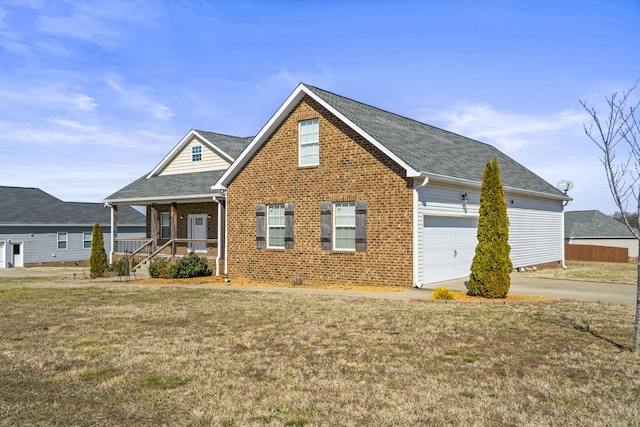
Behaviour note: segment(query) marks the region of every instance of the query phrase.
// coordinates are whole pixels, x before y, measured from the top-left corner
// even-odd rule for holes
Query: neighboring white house
[[[613,247],[624,248],[628,249],[628,256],[631,258],[638,258],[638,241],[635,237],[625,225],[611,217],[597,210],[587,210],[583,211],[571,211],[565,212],[565,242],[569,244]]]
[[[76,263],[80,264],[88,261],[91,253],[92,229],[96,222],[100,224],[104,236],[106,252],[110,252],[110,210],[101,203],[64,202],[36,188],[0,186],[0,268],[35,266],[49,264]],[[120,210],[118,235],[133,238],[145,237],[145,215],[130,207]]]

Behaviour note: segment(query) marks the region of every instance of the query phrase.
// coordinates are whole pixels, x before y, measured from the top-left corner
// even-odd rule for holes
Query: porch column
[[[113,264],[113,255],[116,250],[117,226],[117,221],[118,205],[111,205],[111,222],[110,226],[111,230],[111,237],[109,258],[109,262]]]
[[[216,275],[221,275],[221,260],[224,260],[226,267],[226,200],[223,199],[221,200],[216,199],[218,206],[218,220],[217,239],[218,241],[217,246],[216,269]]]
[[[177,238],[177,232],[178,216],[177,203],[172,201],[170,211],[170,228],[169,239],[173,239]],[[174,256],[176,252],[176,247],[175,241],[171,244],[172,248],[171,252]]]
[[[152,247],[151,249],[153,253],[157,249],[158,231],[158,217],[157,204],[152,203],[150,207],[150,236],[152,240]]]

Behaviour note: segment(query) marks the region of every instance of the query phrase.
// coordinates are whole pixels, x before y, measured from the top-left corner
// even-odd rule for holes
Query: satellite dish
[[[566,194],[567,192],[568,191],[572,189],[574,185],[572,181],[568,180],[562,180],[557,183],[556,188],[562,191]]]

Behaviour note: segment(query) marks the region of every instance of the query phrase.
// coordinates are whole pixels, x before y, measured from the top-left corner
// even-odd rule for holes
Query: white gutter
[[[187,195],[179,196],[151,197],[142,198],[134,199],[106,199],[104,202],[108,204],[144,205],[150,202],[163,202],[181,200],[197,201],[201,199],[203,201],[210,201],[212,197],[216,197],[222,195],[218,193],[209,194]]]
[[[481,188],[481,182],[466,179],[449,177],[447,176],[429,173],[425,172],[421,172],[420,176],[440,182],[455,184],[463,184],[472,187]],[[556,195],[542,192],[511,187],[507,186],[503,186],[504,190],[512,193],[550,198],[566,201],[573,200],[571,197],[564,195]]]

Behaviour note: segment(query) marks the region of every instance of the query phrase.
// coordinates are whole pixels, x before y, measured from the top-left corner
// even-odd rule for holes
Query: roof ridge
[[[238,136],[211,131],[208,131],[200,129],[191,129],[194,131],[200,133],[205,133],[212,134],[220,136],[233,138],[242,139],[247,139],[255,137],[253,136],[248,136],[246,137]]]

